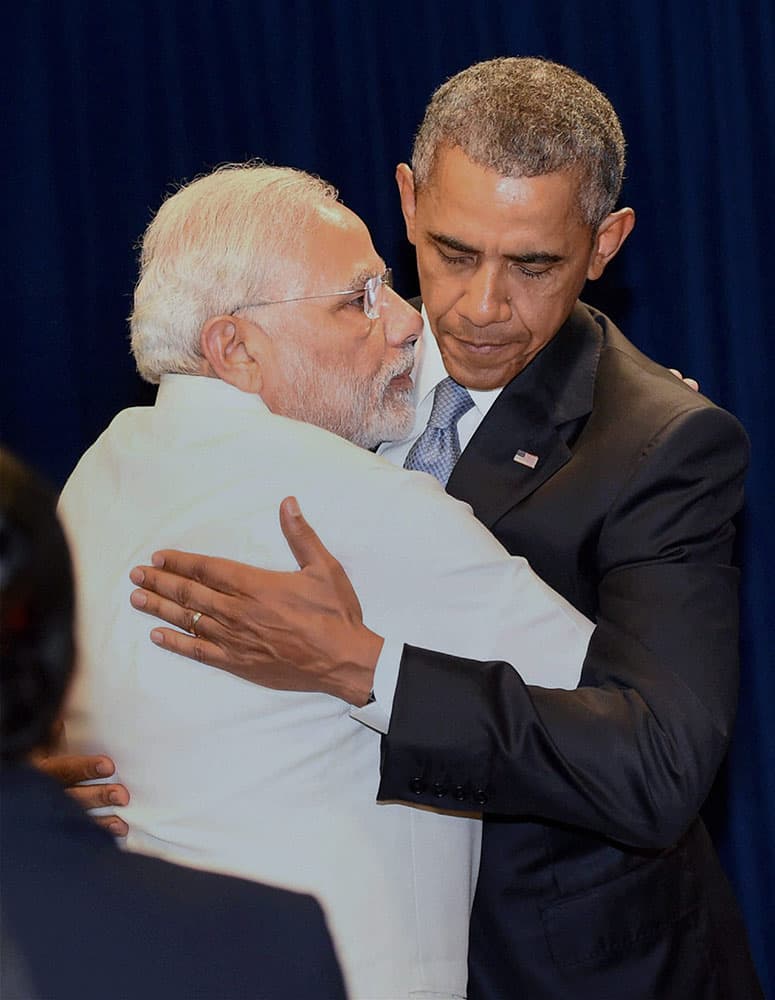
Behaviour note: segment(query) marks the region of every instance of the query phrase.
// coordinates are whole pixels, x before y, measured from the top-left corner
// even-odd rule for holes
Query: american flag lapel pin
[[[531,453],[521,449],[514,454],[513,461],[517,463],[528,467],[534,470],[539,460],[539,456]]]

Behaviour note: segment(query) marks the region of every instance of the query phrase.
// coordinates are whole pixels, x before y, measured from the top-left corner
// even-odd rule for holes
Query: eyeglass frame
[[[330,297],[363,293],[364,297],[363,310],[366,317],[371,321],[380,318],[380,294],[383,287],[393,288],[393,275],[391,267],[386,267],[382,274],[371,276],[362,288],[355,288],[279,300],[269,300],[241,305],[232,310],[229,315],[233,316],[239,311],[256,307],[312,300]]]

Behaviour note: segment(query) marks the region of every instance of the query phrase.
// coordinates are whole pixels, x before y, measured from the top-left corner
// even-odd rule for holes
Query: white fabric
[[[79,584],[80,674],[71,699],[67,728],[73,751],[110,753],[118,763],[117,779],[130,788],[128,848],[198,867],[212,868],[314,892],[326,909],[353,998],[401,998],[420,991],[465,994],[467,925],[478,870],[479,821],[375,800],[379,767],[379,736],[366,726],[352,724],[346,704],[329,696],[271,691],[164,651],[148,641],[152,620],[131,608],[129,570],[159,547],[178,547],[286,570],[296,566],[277,525],[280,499],[293,493],[325,544],[340,557],[360,597],[366,623],[382,634],[462,655],[507,658],[534,680],[553,686],[575,687],[592,626],[538,580],[521,559],[510,558],[462,503],[449,499],[432,477],[402,470],[323,431],[272,415],[261,401],[214,379],[170,375],[163,379],[155,407],[124,410],[83,458],[64,489],[59,508],[74,552]]]

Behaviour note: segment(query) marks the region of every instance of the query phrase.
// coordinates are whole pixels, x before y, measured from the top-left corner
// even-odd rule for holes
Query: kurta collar
[[[268,412],[268,408],[261,398],[257,395],[244,392],[218,378],[184,374],[166,374],[161,376],[155,406],[162,409],[199,408],[223,409]]]

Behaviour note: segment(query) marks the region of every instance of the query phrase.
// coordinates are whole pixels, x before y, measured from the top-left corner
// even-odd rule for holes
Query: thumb
[[[286,497],[280,505],[280,525],[287,542],[300,568],[303,569],[312,563],[323,561],[332,557],[320,540],[316,533],[303,516],[295,497]]]

